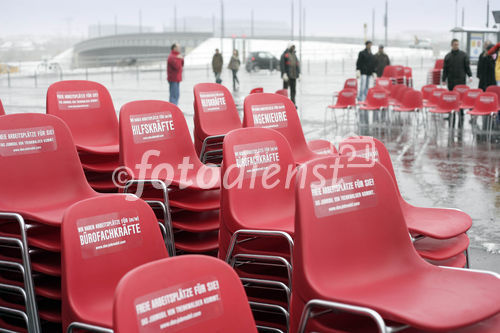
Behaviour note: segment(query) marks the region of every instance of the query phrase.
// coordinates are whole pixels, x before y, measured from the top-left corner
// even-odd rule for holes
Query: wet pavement
[[[332,120],[325,129],[324,114],[325,108],[331,101],[332,92],[340,89],[349,73],[333,69],[326,75],[319,66],[304,75],[298,84],[297,102],[305,135],[308,140],[324,138],[336,143],[349,134],[371,135],[380,139],[387,147],[390,153],[401,193],[411,204],[419,206],[459,208],[469,214],[473,220],[473,225],[468,234],[471,240],[471,268],[488,269],[500,272],[500,145],[497,141],[489,144],[483,140],[473,140],[469,115],[465,117],[463,128],[450,130],[446,121],[440,119],[435,123],[431,120],[426,131],[423,126],[417,127],[414,120],[411,124],[408,119],[392,119],[393,125],[390,129],[369,127],[358,128],[351,117],[351,125],[334,127]],[[100,82],[109,89],[117,111],[126,102],[142,99],[159,99],[168,100],[168,85],[158,72],[144,72],[138,81],[135,72],[114,73],[113,82],[108,74],[96,74],[88,79]],[[45,95],[48,85],[59,78],[55,76],[38,79],[36,89],[31,79],[19,79],[12,82],[12,87],[8,88],[4,79],[0,79],[0,95],[7,113],[28,112],[45,112]],[[236,102],[240,107],[245,96],[253,88],[259,86],[269,93],[282,88],[279,74],[266,71],[249,74],[241,69],[240,74],[241,88],[233,94]],[[192,88],[195,83],[213,81],[213,75],[202,69],[186,69],[181,87],[180,109],[185,113],[188,124],[192,129],[193,102]],[[415,87],[420,88],[425,82],[427,74],[426,69],[413,69]],[[224,72],[223,83],[230,87],[230,73]],[[66,76],[65,79],[85,79],[84,74]],[[470,85],[477,87],[477,80]],[[340,111],[338,121],[342,120]],[[403,127],[403,122],[409,122]]]

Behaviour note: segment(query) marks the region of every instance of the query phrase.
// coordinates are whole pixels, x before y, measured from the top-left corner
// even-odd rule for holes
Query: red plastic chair
[[[5,111],[3,107],[2,101],[0,99],[0,116],[3,115],[5,115]]]
[[[61,232],[62,252],[62,300],[63,330],[74,322],[109,328],[113,328],[112,315],[114,294],[119,281],[129,271],[143,264],[164,258],[168,256],[155,214],[145,202],[132,196],[118,195],[111,195],[104,197],[85,200],[72,206],[65,214]],[[80,328],[79,325],[71,325],[75,328]]]
[[[265,92],[263,91],[265,90],[261,87],[255,87],[257,88],[253,88],[250,92],[250,94],[261,93]]]
[[[328,116],[329,110],[333,110],[335,124],[337,127],[338,122],[337,121],[336,110],[348,110],[347,118],[344,114],[343,120],[348,121],[349,115],[350,110],[356,110],[356,104],[357,106],[356,97],[357,93],[356,90],[350,88],[346,88],[337,94],[337,99],[335,103],[327,106],[325,110],[324,119],[324,130],[326,134],[328,120]]]
[[[407,91],[409,91],[413,89],[404,85],[400,85],[400,88],[396,90],[392,98],[389,98],[389,101],[390,105],[397,106],[401,105],[403,98]]]
[[[435,88],[437,89],[433,89],[429,99],[426,104],[425,102],[424,105],[427,109],[438,107],[437,106],[440,100],[441,96],[444,92],[448,92],[448,90],[444,88]]]
[[[429,85],[424,85],[421,89],[424,101],[425,102],[429,101],[431,97],[432,91],[438,87],[437,85],[433,84],[427,84]]]
[[[375,84],[376,87],[380,87],[385,89],[391,92],[392,82],[389,78],[383,77],[376,79]]]
[[[347,88],[356,90],[357,92],[358,86],[358,80],[355,78],[347,78],[344,84],[344,89],[348,89]]]
[[[455,237],[466,232],[472,225],[472,220],[469,215],[457,209],[415,207],[405,201],[399,192],[397,180],[389,153],[383,143],[377,139],[372,137],[355,137],[344,140],[339,143],[339,154],[353,157],[357,156],[365,158],[369,157],[382,164],[389,172],[396,186],[400,200],[400,205],[403,211],[408,228],[413,234],[424,235],[437,239],[447,239]]]
[[[330,141],[321,139],[315,139],[317,140],[312,140],[307,143],[310,149],[314,152],[321,155],[327,155],[329,154],[338,155],[338,152],[336,148]]]
[[[288,90],[286,89],[280,89],[275,92],[275,93],[280,95],[284,95],[282,96],[288,97]]]
[[[360,110],[377,111],[387,110],[389,104],[389,100],[387,90],[375,87],[369,89],[366,100],[360,108]]]
[[[499,111],[500,109],[500,86],[489,86],[486,88],[486,92],[493,93],[495,93],[497,95],[499,104]]]
[[[486,92],[479,95],[476,100],[475,105],[473,109],[467,112],[467,113],[473,117],[482,116],[490,116],[490,119],[488,119],[488,143],[491,138],[491,135],[493,127],[493,123],[497,114],[497,113],[500,108],[498,104],[498,96],[494,93],[490,92]],[[475,126],[473,126],[473,135],[476,133]]]
[[[2,186],[0,193],[0,211],[6,211],[18,213],[27,219],[54,226],[60,226],[64,211],[75,202],[98,195],[89,185],[86,180],[68,127],[57,117],[49,115],[37,114],[13,114],[2,116],[0,122],[0,132],[4,135],[9,133],[18,137],[11,139],[0,136],[0,142],[5,143],[7,147],[0,147],[0,182]],[[18,146],[22,141],[24,146]]]
[[[114,332],[119,333],[136,333],[148,331],[155,332],[205,332],[209,333],[228,332],[256,333],[257,329],[242,285],[234,271],[224,262],[207,256],[189,255],[160,260],[143,265],[131,271],[124,276],[117,287],[113,310]],[[162,297],[176,294],[180,288],[190,295],[180,299],[167,298],[162,302],[157,302]],[[175,309],[185,307],[189,309],[190,304],[198,304],[194,310],[175,313]],[[185,321],[179,319],[185,316],[200,312],[200,314]],[[155,314],[163,319],[155,321],[148,320],[150,316]]]
[[[483,91],[480,89],[470,89],[461,97],[460,109],[470,109],[474,108],[475,102],[477,98]]]
[[[451,92],[443,92],[440,97],[436,108],[430,109],[429,112],[439,114],[449,114],[458,111],[460,108],[460,97],[459,93],[455,92]]]
[[[404,93],[402,100],[401,98],[401,105],[394,108],[393,110],[399,112],[408,112],[421,111],[423,108],[423,100],[421,91],[410,89]]]
[[[47,114],[55,115],[63,120],[69,127],[73,136],[77,149],[81,151],[96,154],[113,154],[118,155],[118,122],[111,97],[107,89],[102,85],[96,82],[79,80],[72,80],[68,81],[60,81],[53,84],[47,89]]]
[[[266,93],[261,94],[253,94],[246,97],[244,103],[244,112],[243,127],[261,127],[274,129],[283,134],[288,141],[292,149],[296,163],[301,164],[308,160],[319,157],[319,155],[311,151],[308,147],[305,139],[300,121],[295,107],[291,100],[281,95]]]
[[[497,274],[437,267],[426,262],[417,255],[410,240],[392,177],[382,165],[376,163],[371,167],[334,167],[339,165],[346,166],[349,162],[348,158],[325,157],[308,163],[307,167],[299,170],[298,179],[304,179],[304,186],[297,186],[296,199],[296,231],[293,258],[293,272],[291,315],[291,332],[303,332],[311,316],[316,321],[321,319],[318,315],[328,309],[344,311],[372,318],[379,331],[386,331],[386,326],[408,325],[421,330],[447,331],[475,324],[492,317],[500,312],[500,278]],[[327,168],[314,168],[319,165]]]
[[[463,99],[464,96],[467,91],[471,89],[466,85],[456,85],[453,90],[454,92],[458,92],[460,96],[460,99]]]

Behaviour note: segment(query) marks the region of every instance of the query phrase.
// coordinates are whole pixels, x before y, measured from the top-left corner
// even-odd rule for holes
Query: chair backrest
[[[278,90],[274,93],[288,97],[288,90],[286,89],[280,89]]]
[[[244,289],[235,271],[223,261],[208,256],[196,255],[185,255],[152,262],[136,268],[125,275],[116,289],[113,311],[113,327],[115,333],[164,332],[205,332],[209,333],[226,332],[233,332],[256,333],[257,331]],[[159,320],[150,320],[155,317]]]
[[[290,145],[284,136],[277,131],[270,129],[253,127],[235,130],[226,135],[223,145],[223,154],[222,173],[224,177],[224,186],[221,186],[221,228],[226,227],[230,230],[234,229],[233,220],[237,220],[255,224],[256,228],[264,218],[279,215],[285,216],[292,214],[294,195],[293,177],[289,178],[291,172],[295,171],[295,163]]]
[[[317,154],[324,155],[332,154],[337,156],[338,152],[335,146],[330,141],[322,139],[315,139],[317,140],[312,140],[307,142],[308,146],[311,150]]]
[[[435,69],[441,70],[444,66],[444,59],[436,59],[435,63],[434,68]]]
[[[255,87],[257,88],[253,88],[250,92],[250,94],[261,93],[265,92],[263,91],[265,90],[261,87]]]
[[[429,85],[424,85],[421,89],[422,94],[424,99],[426,100],[430,100],[430,96],[431,96],[433,90],[437,88],[437,85],[433,84],[427,84]]]
[[[293,270],[292,289],[301,295],[317,285],[327,286],[333,295],[342,295],[376,279],[382,279],[409,272],[426,263],[419,257],[412,245],[400,206],[397,192],[392,179],[387,170],[380,163],[374,163],[371,167],[361,166],[347,166],[351,163],[356,163],[356,159],[351,160],[347,157],[325,157],[307,163],[305,167],[299,170],[296,188],[296,213],[293,258],[293,267],[300,267]]]
[[[478,98],[477,97],[474,106],[474,111],[478,112],[482,112],[486,114],[489,114],[495,112],[499,110],[498,101],[498,96],[494,93],[487,92],[480,94]]]
[[[430,95],[430,97],[429,102],[435,105],[437,105],[438,104],[442,94],[445,92],[448,92],[448,90],[444,88],[436,88],[434,89],[433,89]]]
[[[390,94],[394,99],[397,94],[398,94],[399,90],[406,89],[407,87],[406,85],[402,84],[392,84],[392,86],[390,86]]]
[[[3,115],[5,115],[5,111],[1,100],[0,101],[0,116]]]
[[[368,93],[366,99],[366,105],[370,107],[374,107],[379,108],[384,107],[388,107],[388,94],[386,90],[378,87],[373,87],[368,90]]]
[[[357,94],[355,90],[351,88],[346,88],[344,89],[338,93],[337,99],[337,103],[338,105],[347,106],[356,106],[356,96]]]
[[[307,146],[298,114],[293,102],[289,99],[281,95],[267,93],[253,94],[246,97],[244,101],[244,112],[243,127],[259,127],[275,129],[283,135],[288,141],[292,149],[296,161],[301,161],[305,155],[314,155]]]
[[[358,86],[358,80],[355,78],[348,78],[347,80],[346,78],[344,85],[344,89],[348,88],[357,90]]]
[[[423,99],[422,94],[420,91],[412,89],[407,89],[402,98],[402,106],[407,108],[418,109],[416,108],[421,109],[423,106]]]
[[[405,78],[410,79],[412,78],[412,68],[410,67],[403,67],[403,73],[405,77]]]
[[[446,91],[442,93],[440,97],[437,105],[439,109],[444,110],[459,110],[460,106],[460,96],[458,92],[448,91]]]
[[[86,179],[70,132],[66,124],[60,119],[51,115],[25,113],[27,114],[11,114],[0,117],[0,210],[17,211],[27,210],[38,207],[55,206],[63,202],[70,202],[95,195]]]
[[[380,77],[382,78],[377,78],[376,81],[375,86],[381,87],[385,89],[390,90],[392,85],[392,81],[388,78],[386,77]]]
[[[402,102],[403,100],[403,98],[407,91],[409,91],[413,89],[405,85],[403,85],[403,87],[397,90],[396,95],[395,93],[394,97],[397,101]]]
[[[118,121],[111,97],[107,89],[102,85],[96,82],[81,80],[71,80],[67,81],[60,81],[53,84],[48,88],[46,98],[46,113],[60,117],[67,124],[71,131],[76,145],[113,145],[118,144]]]
[[[483,93],[484,92],[480,89],[469,89],[463,96],[461,100],[462,105],[473,107],[475,104],[476,99],[480,96],[479,95]]]
[[[149,262],[168,257],[167,251],[154,213],[147,203],[131,195],[114,194],[80,201],[69,208],[65,213],[61,229],[62,281],[62,305],[63,323],[65,328],[71,321],[76,320],[75,316],[83,309],[94,306],[100,300],[112,305],[116,287],[121,278],[132,269]]]
[[[231,94],[225,86],[215,83],[201,83],[194,86],[193,90],[194,96],[194,131],[195,137],[203,140],[208,136],[225,134],[231,130],[241,127],[241,123],[235,103]]]
[[[389,65],[384,68],[384,69],[382,77],[385,77],[390,78],[394,77],[394,67],[393,65]]]
[[[500,86],[489,86],[486,88],[486,92],[493,93],[494,93],[498,96],[498,100],[500,104]]]
[[[404,68],[403,66],[399,65],[394,65],[393,68],[393,74],[395,78],[403,78],[405,73]]]
[[[462,99],[464,95],[470,88],[466,85],[456,85],[453,89],[453,91],[458,92],[460,96],[461,100]]]
[[[169,102],[153,100],[130,102],[122,106],[120,113],[120,163],[128,169],[131,177],[138,179],[141,175],[145,179],[170,179],[181,172],[177,167],[183,164],[184,158],[188,158],[194,168],[188,170],[188,175],[192,172],[196,172],[202,164],[195,151],[186,121],[182,112],[177,106]],[[156,167],[165,164],[172,165],[175,175],[171,175],[165,167],[161,172],[153,172]],[[140,174],[142,160],[146,153],[151,155],[146,161],[152,166]],[[156,154],[150,154],[153,150]]]

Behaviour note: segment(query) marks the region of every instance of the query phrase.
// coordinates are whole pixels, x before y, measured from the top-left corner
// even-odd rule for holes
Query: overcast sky
[[[86,38],[89,24],[113,24],[116,14],[119,24],[138,24],[139,10],[142,10],[143,25],[153,27],[159,31],[173,19],[173,7],[176,2],[179,21],[184,16],[194,16],[211,18],[214,13],[219,18],[220,0],[123,0],[119,1],[109,0],[82,0],[78,1],[58,0],[1,0],[0,21],[0,38],[16,35],[54,35],[67,36],[69,27],[72,35]],[[371,28],[372,7],[376,12],[376,33],[383,33],[383,24],[384,0],[301,0],[306,11],[306,32],[311,35],[363,37],[363,23],[367,22]],[[389,0],[389,21],[390,35],[394,36],[409,31],[448,32],[455,24],[455,0]],[[240,19],[246,25],[250,17],[250,9],[254,9],[255,20],[290,22],[290,0],[225,0],[225,19]],[[458,0],[459,18],[460,23],[462,7],[465,7],[465,26],[485,26],[487,0]],[[491,10],[500,10],[500,0],[490,0]],[[490,14],[490,25],[495,21]],[[294,0],[297,8],[300,0]]]

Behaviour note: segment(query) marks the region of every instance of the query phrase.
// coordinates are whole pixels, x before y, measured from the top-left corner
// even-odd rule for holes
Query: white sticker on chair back
[[[130,249],[140,247],[143,242],[141,221],[137,211],[130,210],[78,219],[76,223],[82,256],[85,259],[107,254],[123,251],[125,249]]]
[[[389,80],[380,80],[376,82],[378,83],[377,84],[381,86],[386,87],[389,85]]]
[[[130,122],[134,143],[138,144],[146,142],[165,140],[174,136],[175,126],[171,112],[167,111],[158,112],[145,114],[140,114],[130,115]]]
[[[454,94],[446,94],[443,96],[443,100],[449,102],[453,102],[457,101],[458,96]]]
[[[376,189],[374,176],[369,173],[327,180],[322,183],[321,181],[312,182],[310,186],[315,215],[317,218],[321,218],[338,214],[367,208],[375,206],[377,203]]]
[[[262,175],[266,169],[273,165],[279,165],[280,159],[278,146],[274,140],[270,140],[266,141],[244,144],[234,146],[234,155],[236,163],[236,167],[244,170],[244,177],[250,177],[253,173],[256,177]]]
[[[83,90],[81,91],[57,91],[56,95],[58,103],[58,108],[61,110],[86,109],[94,109],[100,107],[99,92],[96,90]]]
[[[53,126],[40,126],[42,127],[25,128],[5,130],[0,130],[0,156],[4,157],[18,155],[40,153],[48,152],[57,150],[57,142],[55,132]]]
[[[268,104],[252,105],[251,107],[254,125],[255,127],[270,128],[284,128],[288,126],[287,114],[284,103],[275,103],[273,104]]]
[[[219,281],[213,276],[209,276],[182,283],[164,289],[153,292],[135,299],[134,305],[137,318],[137,323],[140,333],[153,333],[165,331],[172,332],[187,328],[204,321],[215,318],[220,317],[224,311],[220,289]]]
[[[225,96],[223,91],[213,91],[209,92],[200,92],[200,98],[202,106],[203,112],[211,112],[226,111],[227,107]]]
[[[479,99],[481,103],[489,104],[494,103],[495,100],[493,96],[480,96]]]
[[[376,92],[373,94],[373,98],[376,99],[383,99],[387,97],[386,93],[384,92]]]
[[[470,91],[466,93],[468,94],[467,95],[471,98],[477,98],[481,92],[477,91]]]
[[[356,94],[352,91],[343,91],[341,94],[342,96],[347,98],[352,97]]]
[[[349,80],[346,82],[346,86],[352,87],[356,87],[357,83],[357,80]]]

